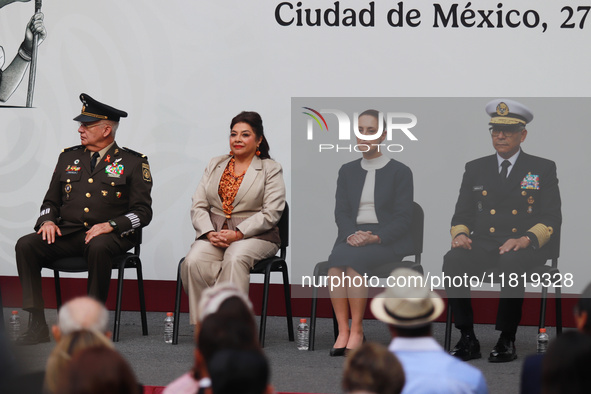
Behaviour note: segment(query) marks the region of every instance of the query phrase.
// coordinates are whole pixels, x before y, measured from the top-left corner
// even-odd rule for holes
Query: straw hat
[[[424,278],[421,274],[413,270],[406,268],[400,268],[393,271],[390,275],[389,284],[393,287],[387,287],[385,291],[377,295],[371,302],[371,310],[375,317],[384,322],[391,325],[411,328],[423,326],[435,320],[444,310],[444,304],[440,296],[425,286],[423,282]]]

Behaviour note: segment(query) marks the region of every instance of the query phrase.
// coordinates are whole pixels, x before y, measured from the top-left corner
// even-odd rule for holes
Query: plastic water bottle
[[[19,311],[13,310],[11,315],[9,319],[9,338],[14,341],[19,337],[20,333],[20,315],[19,317],[18,312]]]
[[[165,319],[164,320],[164,339],[165,343],[172,344],[174,319],[173,314],[172,312],[168,312]]]
[[[547,333],[545,328],[540,328],[539,333],[537,336],[537,353],[545,353],[548,347],[549,337]]]
[[[308,350],[309,346],[309,326],[306,319],[300,319],[300,323],[297,328],[297,346],[298,350]]]

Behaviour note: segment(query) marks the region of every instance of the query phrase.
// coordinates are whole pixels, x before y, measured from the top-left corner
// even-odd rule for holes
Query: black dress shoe
[[[335,347],[331,348],[330,353],[329,353],[331,357],[335,357],[344,356],[345,354],[346,349],[345,347],[341,348],[333,348]]]
[[[515,346],[514,341],[505,337],[501,336],[489,356],[488,361],[498,363],[505,362],[509,362],[517,359],[516,349]]]
[[[48,342],[50,341],[48,328],[47,324],[36,323],[32,323],[26,332],[20,336],[16,340],[16,345],[31,345]]]
[[[480,345],[479,341],[475,337],[471,335],[466,334],[462,334],[461,338],[454,348],[450,353],[451,355],[460,359],[464,361],[481,358]]]

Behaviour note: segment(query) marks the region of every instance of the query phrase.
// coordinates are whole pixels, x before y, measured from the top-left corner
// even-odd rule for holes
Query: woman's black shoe
[[[346,347],[340,348],[335,348],[333,347],[330,351],[330,353],[329,353],[331,357],[335,357],[344,356],[345,354]]]

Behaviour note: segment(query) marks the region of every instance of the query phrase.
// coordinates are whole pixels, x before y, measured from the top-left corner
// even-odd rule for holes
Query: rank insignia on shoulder
[[[529,172],[523,179],[521,182],[521,189],[529,189],[538,190],[540,189],[539,184],[539,175],[533,175]]]
[[[480,191],[484,190],[484,187],[481,185],[477,186],[473,186],[472,188],[472,191]]]
[[[122,150],[129,153],[134,154],[136,156],[147,159],[147,156],[143,154],[132,150],[126,147],[123,147]]]
[[[76,146],[75,146],[63,149],[62,152],[67,152],[74,151],[85,147],[82,145],[78,145]]]

